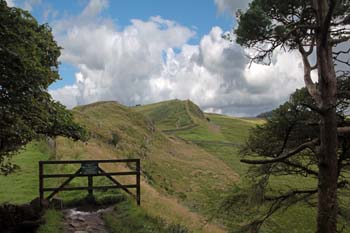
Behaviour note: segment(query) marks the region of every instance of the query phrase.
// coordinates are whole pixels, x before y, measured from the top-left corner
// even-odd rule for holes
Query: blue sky
[[[175,1],[153,0],[113,0],[108,2],[108,8],[102,12],[101,16],[112,19],[120,29],[130,24],[130,19],[136,19],[146,20],[153,16],[159,15],[163,18],[173,20],[183,25],[193,29],[197,34],[188,41],[189,44],[198,44],[203,35],[207,34],[213,26],[218,25],[226,31],[231,30],[235,22],[234,17],[227,12],[219,12],[213,0],[179,0]],[[75,15],[79,14],[89,2],[88,0],[42,0],[37,2],[33,1],[33,5],[31,12],[40,23],[47,23],[49,24],[53,21],[58,20],[66,15]],[[56,89],[74,83],[74,75],[79,69],[68,63],[63,61],[60,68],[60,73],[63,79],[52,84],[51,89]],[[53,11],[49,17],[44,14],[50,10]],[[16,2],[21,3],[21,1]]]
[[[62,48],[60,74],[62,79],[51,85],[49,91],[53,98],[64,104],[69,108],[102,100],[114,100],[128,106],[151,103],[171,99],[190,99],[206,111],[238,116],[251,116],[273,109],[286,100],[296,88],[303,86],[300,57],[295,53],[286,54],[282,52],[275,52],[273,63],[269,66],[254,64],[249,68],[246,55],[250,51],[222,38],[222,34],[232,30],[237,25],[233,13],[238,9],[244,9],[248,6],[249,0],[126,0],[7,0],[9,5],[24,8],[30,11],[40,23],[48,23],[52,28],[55,39]]]

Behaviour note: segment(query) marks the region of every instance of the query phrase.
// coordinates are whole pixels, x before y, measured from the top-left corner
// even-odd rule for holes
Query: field
[[[239,150],[249,134],[249,129],[258,124],[264,124],[264,119],[246,118],[238,118],[215,114],[202,113],[198,107],[189,101],[172,100],[155,104],[129,108],[114,102],[102,102],[78,107],[73,109],[76,120],[87,128],[92,136],[87,143],[76,142],[60,137],[56,139],[56,148],[51,148],[43,141],[29,144],[14,160],[23,168],[7,177],[0,177],[0,181],[6,189],[0,190],[0,202],[23,203],[32,199],[37,195],[37,160],[42,159],[100,159],[123,158],[140,158],[142,167],[142,203],[141,208],[136,207],[130,199],[117,205],[115,211],[104,218],[112,233],[116,229],[120,229],[124,222],[133,222],[134,228],[126,228],[120,232],[182,232],[181,229],[187,229],[192,232],[226,232],[230,229],[236,229],[247,220],[245,216],[237,216],[229,214],[221,214],[220,203],[238,188],[247,185],[246,177],[248,166],[240,162]],[[262,233],[291,232],[310,233],[315,231],[315,209],[301,203],[278,213],[268,220],[262,229]],[[272,177],[271,188],[296,187],[315,187],[315,181],[305,178],[290,176]],[[47,213],[48,224],[44,225],[42,232],[59,232],[60,213],[52,211]],[[57,195],[67,203],[84,198],[85,192],[61,192]],[[96,192],[96,197],[101,200],[106,197],[121,194],[109,190],[108,192]],[[86,184],[86,179],[79,178],[73,181],[70,186]],[[74,171],[76,167],[62,166],[54,169],[70,172]],[[107,184],[104,179],[96,179],[97,184]],[[118,166],[118,170],[131,169],[125,166]],[[122,183],[129,183],[130,179],[121,179]],[[111,167],[105,167],[106,171],[116,169]],[[141,227],[148,226],[148,230]]]

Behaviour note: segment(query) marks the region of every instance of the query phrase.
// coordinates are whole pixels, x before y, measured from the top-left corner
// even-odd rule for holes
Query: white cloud
[[[41,0],[24,0],[21,6],[24,9],[30,11],[32,11],[33,6],[36,5],[40,4],[41,2]]]
[[[90,0],[89,4],[87,6],[84,10],[81,15],[81,17],[91,17],[96,16],[104,9],[108,7],[108,1],[106,0]]]
[[[28,11],[32,11],[33,6],[37,5],[41,3],[41,0],[5,0],[7,3],[9,7],[19,7],[24,9]]]
[[[15,4],[13,0],[4,0],[6,1],[8,6],[11,7],[15,6]]]
[[[253,115],[273,108],[288,98],[289,94],[297,88],[303,85],[302,76],[302,70],[299,57],[295,54],[290,55],[277,53],[272,66],[253,65],[249,70],[247,66],[247,61],[242,48],[236,44],[228,42],[221,37],[223,32],[221,28],[215,27],[206,35],[202,37],[198,45],[189,45],[188,42],[195,34],[192,30],[173,21],[157,16],[144,21],[137,19],[131,20],[131,24],[125,28],[119,29],[112,20],[100,17],[100,12],[108,5],[106,1],[92,0],[79,16],[66,18],[53,24],[53,28],[56,38],[64,49],[62,55],[61,60],[72,64],[78,68],[74,85],[50,91],[53,97],[69,107],[101,100],[116,100],[127,105],[144,104],[173,98],[184,99],[190,99],[208,111],[237,115]]]
[[[214,0],[215,3],[220,13],[221,12],[227,12],[233,15],[234,15],[238,8],[239,9],[246,9],[248,6],[249,2],[251,2],[251,0]]]

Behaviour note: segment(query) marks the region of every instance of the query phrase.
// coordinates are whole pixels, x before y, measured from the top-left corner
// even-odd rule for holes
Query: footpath
[[[72,209],[67,209],[63,211],[64,215],[65,222],[64,227],[65,228],[64,232],[67,233],[108,233],[104,222],[102,218],[102,214],[108,212],[112,211],[113,207],[107,207],[109,208],[90,211],[77,210],[76,208]]]

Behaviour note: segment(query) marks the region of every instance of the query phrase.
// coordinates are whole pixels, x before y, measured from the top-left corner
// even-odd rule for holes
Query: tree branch
[[[327,14],[324,20],[323,30],[324,29],[325,29],[322,34],[322,40],[325,44],[327,40],[328,42],[329,32],[328,28],[330,28],[332,18],[335,7],[337,3],[337,0],[329,0],[329,6]]]
[[[318,172],[317,172],[313,170],[303,166],[299,164],[293,163],[287,160],[284,160],[283,163],[285,163],[285,164],[299,169],[310,175],[313,175],[317,177],[318,176]]]
[[[350,40],[350,36],[343,36],[341,37],[340,37],[336,39],[331,39],[330,42],[332,46],[336,45],[337,44],[345,42]]]
[[[318,113],[321,114],[322,114],[322,113],[321,109],[316,106],[314,106],[310,104],[305,103],[301,103],[302,106],[309,108],[313,111]]]
[[[321,97],[317,89],[317,88],[316,84],[312,81],[311,76],[311,72],[312,68],[309,62],[307,53],[304,49],[300,44],[299,49],[300,54],[301,52],[304,68],[304,79],[305,85],[308,90],[309,93],[313,98],[317,104],[320,104],[321,102]]]
[[[346,135],[350,134],[350,127],[338,127],[337,129],[338,135]]]
[[[250,160],[244,159],[240,160],[241,162],[249,164],[267,164],[271,163],[280,162],[302,151],[308,148],[310,148],[317,144],[320,141],[317,139],[313,139],[315,140],[310,141],[299,146],[293,150],[285,154],[275,158],[267,160]]]
[[[286,199],[292,197],[296,195],[307,194],[312,195],[318,192],[318,189],[312,189],[308,190],[292,190],[286,193],[276,197],[265,197],[265,200],[269,201],[273,201],[281,199]]]

